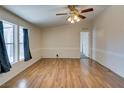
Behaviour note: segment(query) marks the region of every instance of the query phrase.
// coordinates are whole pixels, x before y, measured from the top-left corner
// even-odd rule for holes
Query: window
[[[25,59],[24,58],[24,52],[23,49],[24,51],[23,44],[24,44],[23,39],[23,27],[21,25],[19,28],[19,60]]]
[[[24,58],[24,52],[23,43],[24,45],[23,38],[23,28],[25,27],[19,26],[18,26],[9,22],[3,21],[4,35],[5,42],[8,55],[9,59],[11,64],[15,63],[19,61],[22,61]],[[20,29],[17,29],[18,28]]]
[[[16,30],[17,26],[16,25],[8,22],[3,21],[5,22],[3,22],[4,32],[4,37],[7,51],[9,59],[11,63],[14,63],[16,59],[15,58],[15,49],[14,51],[15,47],[15,45],[14,38],[15,40],[14,36],[15,32],[17,29]]]

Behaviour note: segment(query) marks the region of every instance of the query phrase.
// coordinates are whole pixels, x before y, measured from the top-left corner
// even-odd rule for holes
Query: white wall
[[[55,58],[57,53],[58,53],[60,58],[80,58],[80,32],[88,30],[85,28],[89,28],[90,24],[83,21],[84,22],[80,22],[76,24],[65,25],[63,26],[54,27],[46,29],[45,28],[42,32],[42,37],[41,35],[42,39],[41,38],[42,45],[42,53],[41,53],[43,58]]]
[[[32,60],[31,60],[28,62],[22,62],[14,63],[16,64],[12,65],[12,67],[11,71],[8,72],[3,74],[0,74],[0,85],[1,85],[16,75],[20,72],[22,71],[29,66],[34,63],[39,59],[41,58],[41,41],[40,43],[41,37],[41,32],[40,30],[29,23],[18,17],[12,14],[5,10],[0,7],[0,20],[4,20],[20,25],[26,27],[28,27],[30,30],[29,36],[30,40],[30,46],[32,57],[33,57]]]
[[[94,24],[93,29],[93,39],[92,58],[99,62],[101,64],[107,67],[116,73],[123,77],[124,77],[124,6],[111,6],[105,10],[99,15],[96,18],[93,23]]]

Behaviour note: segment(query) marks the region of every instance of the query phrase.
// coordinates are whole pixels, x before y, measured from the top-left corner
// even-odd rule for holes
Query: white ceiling
[[[26,20],[42,28],[44,27],[48,27],[62,25],[69,24],[66,20],[68,16],[66,15],[60,16],[56,16],[56,13],[60,13],[67,12],[68,14],[69,10],[66,5],[4,5],[3,7],[17,15]],[[91,20],[99,13],[107,7],[108,6],[105,6],[101,5],[103,6],[95,5],[90,6],[84,5],[79,5],[78,8],[79,10],[87,8],[92,8],[90,7],[94,8],[94,11],[92,12],[82,14],[85,15],[87,18],[83,20]]]

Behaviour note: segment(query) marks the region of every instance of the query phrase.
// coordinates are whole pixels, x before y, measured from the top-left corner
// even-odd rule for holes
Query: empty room
[[[123,88],[124,86],[124,32],[124,5],[1,5],[0,8],[0,87],[3,88]]]

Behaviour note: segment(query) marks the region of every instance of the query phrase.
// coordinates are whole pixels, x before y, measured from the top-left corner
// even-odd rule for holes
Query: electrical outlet
[[[57,53],[56,55],[57,59],[59,56]]]

